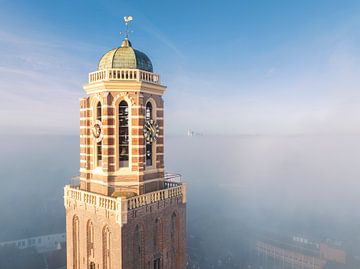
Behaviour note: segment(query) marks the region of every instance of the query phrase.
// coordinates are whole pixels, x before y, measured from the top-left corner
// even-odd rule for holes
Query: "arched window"
[[[87,226],[87,251],[88,257],[93,257],[94,255],[94,229],[93,224],[89,219]]]
[[[171,241],[173,245],[176,245],[176,231],[177,233],[176,228],[176,213],[174,212],[171,217]]]
[[[126,101],[121,101],[119,105],[119,116],[118,114],[119,125],[119,167],[128,167],[129,163],[129,131],[128,120],[129,112],[128,105]]]
[[[154,258],[153,264],[153,268],[156,269],[161,269],[161,258],[156,258],[155,260]]]
[[[152,119],[153,117],[153,110],[151,102],[147,102],[146,107],[146,111],[145,116],[146,120]]]
[[[158,218],[155,220],[154,227],[153,238],[154,250],[156,251],[160,249],[160,241],[161,231],[160,220]]]
[[[103,241],[103,269],[111,269],[110,251],[110,232],[108,227],[105,227],[103,230],[103,235],[102,233]]]
[[[97,143],[96,147],[97,161],[96,163],[98,167],[101,167],[102,165],[102,141],[101,141]],[[96,119],[100,121],[102,121],[102,107],[100,102],[98,102],[96,108]]]
[[[143,252],[142,245],[142,236],[141,231],[139,225],[136,225],[134,233],[134,237],[133,246],[134,247],[133,252],[133,268],[136,269],[141,269],[143,268],[142,263],[142,256]]]
[[[80,267],[80,248],[79,229],[79,220],[77,216],[74,216],[72,225],[73,231],[73,269],[79,269]]]
[[[157,218],[155,221],[154,226],[153,237],[154,253],[157,254],[161,251],[161,245],[162,229],[160,219]],[[156,269],[160,269],[161,267],[161,258],[158,257],[153,260],[153,268]]]
[[[171,268],[176,268],[176,259],[177,251],[178,239],[177,232],[178,234],[177,223],[177,217],[175,212],[174,211],[171,217],[170,237],[171,239],[171,250],[170,254],[171,264]]]
[[[152,166],[153,151],[152,146],[152,142],[146,141],[146,166]],[[146,106],[145,117],[145,121],[152,119],[153,119],[153,111],[152,104],[149,102],[147,102]]]

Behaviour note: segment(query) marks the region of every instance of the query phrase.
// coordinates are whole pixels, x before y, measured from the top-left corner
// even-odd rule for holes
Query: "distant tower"
[[[186,188],[178,176],[172,176],[164,173],[164,111],[162,95],[167,87],[160,84],[160,76],[154,73],[151,61],[145,54],[132,48],[126,29],[126,36],[120,47],[108,51],[99,61],[98,70],[89,74],[89,84],[83,85],[87,96],[80,100],[80,169],[79,184],[65,185],[64,192],[64,203],[66,210],[67,256],[67,269],[184,269],[186,265]],[[129,16],[124,18],[126,25],[133,19]]]

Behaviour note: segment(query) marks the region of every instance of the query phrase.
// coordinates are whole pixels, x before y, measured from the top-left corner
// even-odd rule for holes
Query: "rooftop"
[[[122,43],[120,47],[112,49],[105,53],[100,60],[98,66],[98,71],[102,70],[111,69],[137,69],[149,72],[153,72],[153,68],[152,63],[148,56],[144,53],[138,50],[132,48],[132,45],[128,38],[125,38]]]

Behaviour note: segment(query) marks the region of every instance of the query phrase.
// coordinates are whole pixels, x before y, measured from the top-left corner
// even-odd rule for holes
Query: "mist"
[[[279,238],[289,236],[299,235],[319,241],[329,238],[343,242],[343,246],[349,255],[360,252],[360,211],[355,208],[360,203],[359,188],[360,136],[196,136],[192,137],[170,136],[166,140],[166,170],[170,172],[181,173],[184,182],[188,183],[188,244],[189,260],[194,268],[244,268],[251,257],[251,246],[257,238],[267,236]],[[2,136],[0,143],[1,153],[1,163],[0,176],[3,182],[0,194],[1,229],[0,234],[0,241],[10,240],[65,231],[65,211],[63,205],[63,186],[70,182],[71,177],[78,174],[79,150],[77,136]]]

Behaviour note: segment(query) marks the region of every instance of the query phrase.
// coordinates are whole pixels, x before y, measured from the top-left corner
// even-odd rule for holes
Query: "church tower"
[[[126,36],[119,47],[106,52],[100,59],[97,71],[89,73],[89,82],[83,87],[87,95],[80,100],[80,174],[78,183],[64,186],[64,203],[66,211],[67,269],[184,269],[186,265],[186,187],[180,176],[165,173],[164,164],[164,103],[162,97],[166,88],[160,81],[160,76],[153,72],[152,62],[146,54],[134,48],[128,38],[127,25],[133,18],[129,16],[124,18],[126,26]]]

